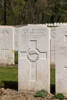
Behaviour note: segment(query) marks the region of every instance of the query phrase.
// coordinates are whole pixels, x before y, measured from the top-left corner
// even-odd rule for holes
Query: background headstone
[[[26,26],[19,28],[19,35],[20,33],[19,38],[19,61],[18,72],[18,76],[19,84],[18,82],[19,88],[19,90],[32,90],[34,91],[42,89],[47,90],[49,93],[50,91],[50,30],[44,25],[29,25],[27,26]]]
[[[58,27],[55,34],[56,35],[55,38],[56,36],[55,41],[55,55],[56,69],[56,93],[62,93],[67,96],[67,26],[60,26],[62,27]]]
[[[19,47],[19,34],[20,36],[19,30],[20,26],[16,26],[15,29],[14,35],[15,39],[14,37],[14,43],[15,51],[18,51]],[[22,25],[22,27],[23,27],[23,26]]]
[[[5,64],[9,65],[14,64],[14,28],[9,26],[0,26],[0,65],[5,65]]]
[[[58,27],[51,27],[51,33],[50,31],[51,37],[51,41],[50,48],[51,46],[50,51],[50,60],[51,64],[53,64],[54,66],[55,62],[55,38],[56,28]]]

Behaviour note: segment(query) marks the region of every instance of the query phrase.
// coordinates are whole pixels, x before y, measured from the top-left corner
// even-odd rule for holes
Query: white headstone
[[[14,64],[14,28],[12,27],[4,26],[0,26],[0,65],[3,64],[3,65],[7,64],[9,64],[7,65]]]
[[[55,37],[56,27],[51,27],[51,42],[50,46],[51,44],[50,54],[50,58],[51,64],[55,64]]]
[[[67,96],[67,26],[61,26],[63,27],[58,27],[56,31],[56,32],[55,36],[56,34],[55,43],[55,54],[56,68],[56,93],[62,93]]]
[[[15,48],[15,51],[18,51],[19,47],[19,34],[20,36],[19,30],[19,26],[15,27],[14,37],[15,37],[14,41],[15,39],[14,43],[15,47],[14,45]]]
[[[19,86],[19,90],[32,90],[34,91],[42,89],[47,90],[49,93],[50,91],[50,32],[48,28],[44,25],[29,25],[27,26],[26,26],[19,28],[19,33],[21,33],[19,39],[19,59],[18,74]]]

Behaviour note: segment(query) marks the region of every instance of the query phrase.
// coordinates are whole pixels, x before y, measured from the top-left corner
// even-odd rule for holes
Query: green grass
[[[9,67],[0,67],[0,88],[2,85],[3,87],[5,83],[3,82],[16,82],[17,84],[18,80],[18,68],[16,67],[11,67],[13,68]]]
[[[59,93],[57,94],[53,96],[52,95],[52,100],[56,99],[63,100],[64,100],[64,95],[61,93]]]
[[[48,92],[44,90],[39,90],[41,91],[36,91],[34,95],[34,97],[42,97],[43,98],[48,96]]]
[[[51,80],[51,85],[55,85],[55,68],[51,68],[51,77],[50,82]]]

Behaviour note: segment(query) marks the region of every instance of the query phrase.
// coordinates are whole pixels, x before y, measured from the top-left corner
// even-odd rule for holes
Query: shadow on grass
[[[55,81],[55,64],[53,62],[50,66],[51,70],[50,68],[50,84],[51,82],[50,87],[50,92],[53,94],[55,94],[56,89],[55,91],[55,84],[56,86]]]
[[[15,89],[13,90],[18,90],[18,82],[10,81],[3,81],[4,83],[4,88]]]
[[[52,85],[51,83],[50,88],[50,92],[53,94],[55,94],[55,85]]]

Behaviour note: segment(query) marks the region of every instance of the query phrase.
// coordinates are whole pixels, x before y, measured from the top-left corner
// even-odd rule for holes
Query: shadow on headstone
[[[13,90],[18,90],[18,82],[10,81],[4,81],[4,88],[15,89]]]

